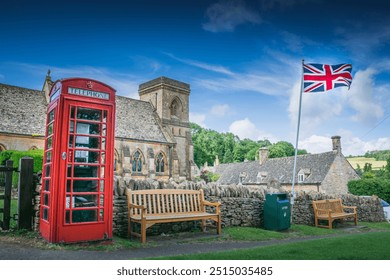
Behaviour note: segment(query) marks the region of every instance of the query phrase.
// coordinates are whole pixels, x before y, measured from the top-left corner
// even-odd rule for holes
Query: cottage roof
[[[0,84],[0,132],[11,133],[26,135],[45,135],[45,129],[47,105],[44,91],[35,90],[2,84]],[[158,116],[154,111],[153,107],[150,103],[121,96],[116,96],[116,123],[115,136],[120,138],[135,139],[141,141],[149,141],[165,143],[169,143],[174,142],[169,138],[169,134],[165,133]]]
[[[273,179],[277,180],[283,184],[292,184],[292,174],[294,161],[294,157],[285,157],[283,158],[275,158],[269,159],[261,165],[258,161],[254,161],[238,163],[222,164],[216,167],[215,172],[221,175],[219,182],[222,184],[239,184],[241,175],[243,185],[244,184],[266,183]],[[328,172],[332,163],[337,155],[338,154],[332,151],[318,154],[310,154],[297,156],[296,174],[302,171],[305,175],[304,183],[311,184],[321,183],[324,179]]]
[[[44,92],[42,91],[1,84],[0,85],[0,132],[28,135],[39,135],[43,136],[45,133],[46,114],[47,106]]]

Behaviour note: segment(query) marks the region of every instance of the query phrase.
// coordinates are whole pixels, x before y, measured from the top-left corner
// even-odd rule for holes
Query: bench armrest
[[[140,209],[140,214],[142,219],[143,218],[146,211],[146,207],[142,205],[140,205],[128,203],[128,209],[129,217],[133,216],[132,215],[132,211],[133,212],[131,209],[133,208]]]
[[[130,208],[131,208],[146,209],[146,207],[142,205],[133,204],[129,203],[128,206]]]
[[[203,201],[203,205],[205,206],[209,206],[216,207],[216,213],[218,214],[220,213],[220,209],[221,203],[219,202],[214,202],[206,201],[207,200]]]

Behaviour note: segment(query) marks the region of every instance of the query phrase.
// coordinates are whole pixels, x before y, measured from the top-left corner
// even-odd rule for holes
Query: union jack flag
[[[303,72],[304,92],[322,92],[330,90],[334,88],[342,86],[346,86],[349,88],[352,82],[352,77],[351,73],[352,69],[352,64],[339,64],[335,65],[319,64],[303,64]]]

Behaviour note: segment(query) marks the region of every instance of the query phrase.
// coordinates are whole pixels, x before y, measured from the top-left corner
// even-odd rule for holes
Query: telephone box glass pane
[[[44,185],[44,191],[49,191],[49,187],[50,181],[49,179],[46,179]]]
[[[78,108],[77,115],[77,119],[86,120],[100,121],[101,119],[101,111],[87,108]]]
[[[78,165],[74,166],[74,172],[73,177],[84,177],[93,178],[97,178],[98,174],[98,166],[76,166]]]
[[[73,192],[95,192],[98,190],[97,185],[98,185],[98,181],[96,180],[74,180],[73,183]]]
[[[52,122],[54,119],[54,108],[49,114],[48,123]]]
[[[48,194],[44,194],[44,205],[49,206],[49,195]]]
[[[42,217],[44,220],[48,220],[49,218],[48,209],[47,208],[43,208],[43,212]]]
[[[51,149],[52,147],[52,137],[48,137],[50,138],[47,138],[47,149]]]
[[[45,169],[46,170],[45,173],[45,177],[50,177],[50,165],[47,165]]]
[[[72,134],[74,131],[74,121],[70,121],[70,128],[69,130]]]
[[[51,135],[53,134],[53,123],[51,123],[48,127],[48,133],[46,134]]]
[[[79,210],[77,211],[72,211],[72,223],[87,222],[92,222],[97,221],[97,210]]]
[[[94,149],[99,149],[99,138],[95,137],[81,136],[76,136],[76,147],[82,147]]]
[[[50,163],[52,159],[52,152],[47,152],[46,155],[46,163]]]
[[[74,197],[74,201],[75,203],[74,207],[93,207],[97,206],[97,195],[79,195]]]
[[[75,150],[75,153],[74,162],[83,163],[99,163],[99,152],[94,151],[82,150]]]
[[[100,192],[104,192],[104,180],[101,180],[100,183]]]

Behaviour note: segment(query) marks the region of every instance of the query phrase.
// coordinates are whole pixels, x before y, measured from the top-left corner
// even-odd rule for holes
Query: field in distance
[[[363,169],[366,162],[367,163],[372,164],[372,169],[374,170],[378,170],[386,166],[388,162],[384,161],[378,161],[374,158],[358,157],[349,157],[351,158],[347,158],[347,159],[350,163],[354,169],[358,169],[358,164],[362,170]]]

